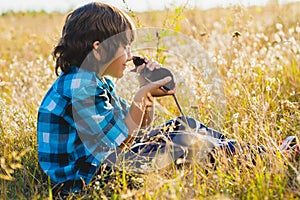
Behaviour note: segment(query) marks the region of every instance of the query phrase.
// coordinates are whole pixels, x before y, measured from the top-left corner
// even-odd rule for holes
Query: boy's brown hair
[[[97,2],[92,2],[76,9],[67,15],[64,27],[63,26],[62,35],[57,46],[54,48],[53,55],[56,62],[55,71],[58,76],[58,69],[66,73],[70,71],[70,66],[75,66],[79,67],[88,54],[92,51],[94,42],[98,41],[101,43],[107,39],[118,34],[120,35],[108,43],[106,41],[102,47],[106,53],[105,60],[107,63],[113,57],[120,45],[125,46],[134,40],[134,25],[131,19],[123,12],[118,8],[105,4]],[[130,34],[120,34],[126,32],[130,31]]]

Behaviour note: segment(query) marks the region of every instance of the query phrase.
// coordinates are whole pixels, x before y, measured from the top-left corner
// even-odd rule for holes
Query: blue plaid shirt
[[[104,78],[99,78],[96,73],[87,71],[73,66],[70,73],[62,73],[47,93],[43,100],[39,109],[37,129],[38,139],[38,155],[40,166],[51,179],[55,183],[62,183],[68,181],[75,181],[84,180],[85,184],[89,184],[98,167],[108,154],[120,145],[128,136],[128,129],[123,120],[127,114],[129,107],[125,100],[117,96],[114,91],[114,86],[111,80]]]

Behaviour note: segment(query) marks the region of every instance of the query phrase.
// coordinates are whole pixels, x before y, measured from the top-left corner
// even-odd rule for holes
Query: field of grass
[[[279,152],[278,145],[280,141],[290,135],[300,136],[300,23],[299,18],[300,2],[281,6],[273,4],[265,7],[214,9],[203,11],[178,8],[174,11],[139,13],[131,13],[140,27],[161,27],[175,30],[197,41],[208,55],[222,85],[220,95],[225,103],[222,108],[216,107],[220,103],[211,100],[219,94],[208,90],[199,66],[190,67],[183,61],[172,55],[163,62],[171,67],[178,83],[177,95],[187,115],[196,118],[204,123],[217,129],[240,143],[247,142],[253,145],[263,145],[268,149],[273,149],[261,156],[254,154],[252,158],[241,149],[235,156],[227,157],[217,153],[215,166],[196,164],[177,169],[170,168],[157,173],[138,176],[128,173],[115,174],[107,184],[93,183],[82,194],[70,196],[69,198],[82,199],[256,199],[300,199],[300,161],[291,154]],[[52,199],[47,177],[44,176],[38,164],[37,153],[36,120],[38,107],[45,93],[55,79],[54,63],[50,53],[58,40],[65,15],[56,13],[50,14],[42,13],[7,13],[0,16],[0,134],[0,199]],[[158,99],[156,124],[179,115],[172,98]],[[134,91],[123,79],[117,81],[119,95],[131,99]],[[157,50],[153,55],[160,59],[165,56]],[[216,120],[216,111],[221,117]],[[192,51],[192,47],[185,52]],[[256,162],[254,166],[252,159]]]

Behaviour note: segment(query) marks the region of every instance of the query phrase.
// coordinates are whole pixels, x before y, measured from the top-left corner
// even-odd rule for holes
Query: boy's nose
[[[130,47],[126,49],[128,50],[126,51],[127,53],[127,60],[130,61],[131,61],[133,56],[132,55]]]

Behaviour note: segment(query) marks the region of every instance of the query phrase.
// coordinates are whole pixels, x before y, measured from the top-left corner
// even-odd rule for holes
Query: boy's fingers
[[[175,91],[173,90],[167,90],[162,86],[161,85],[160,89],[163,93],[165,95],[170,95],[175,94]]]
[[[157,81],[153,82],[152,81],[151,88],[155,88],[160,87],[171,81],[173,79],[169,76],[167,77],[166,77]]]
[[[162,66],[159,62],[158,65],[155,66],[155,69],[158,69],[162,67]]]
[[[155,83],[162,86],[171,81],[173,79],[169,76],[168,76],[164,78],[155,82],[153,83]]]
[[[153,71],[155,66],[155,61],[154,63],[153,59],[149,59],[151,60],[147,63],[147,68],[151,71]]]
[[[149,60],[147,56],[143,56],[145,57],[143,58],[146,63],[148,63]]]
[[[151,71],[152,71],[156,69],[158,69],[162,67],[162,65],[153,59],[154,58],[149,59],[146,57],[144,57],[144,60],[147,65],[145,66]]]
[[[137,68],[136,72],[139,73],[143,70],[141,69],[144,69],[145,65],[145,63],[141,65],[137,67]]]
[[[172,79],[172,77],[170,76],[165,77],[163,80],[162,78],[163,84],[165,84],[171,81]]]

